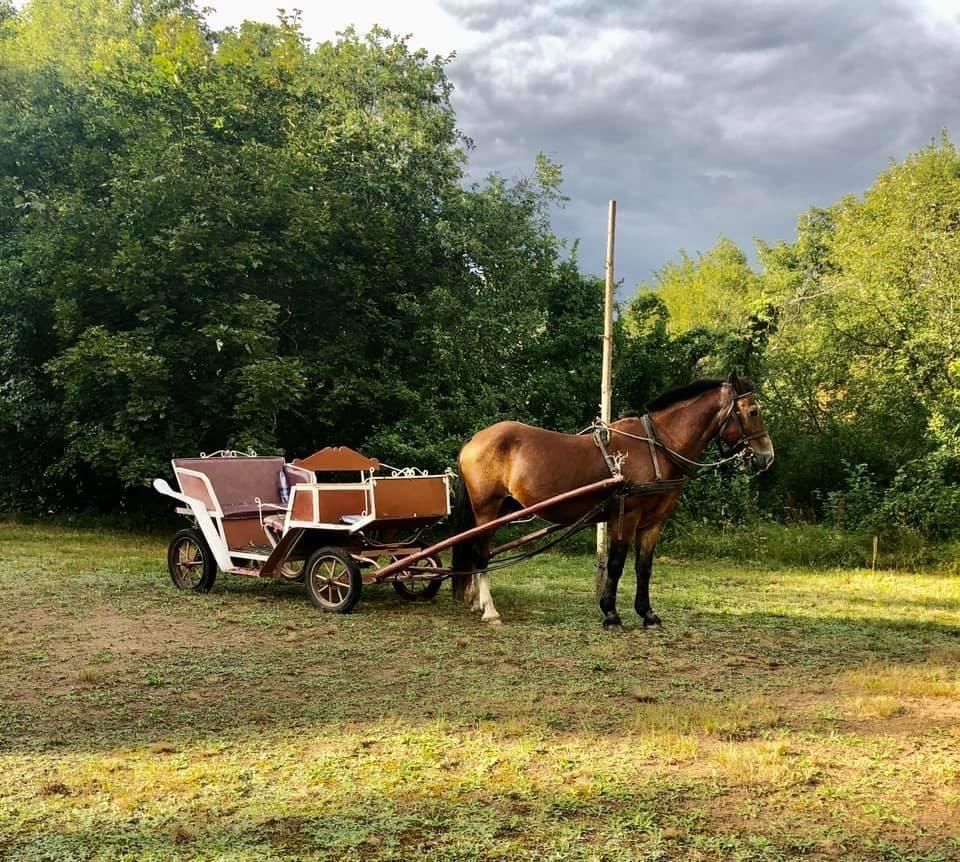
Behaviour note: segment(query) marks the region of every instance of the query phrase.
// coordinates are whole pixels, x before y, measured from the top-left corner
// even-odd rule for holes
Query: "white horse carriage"
[[[450,509],[449,476],[389,468],[346,447],[329,447],[289,464],[280,456],[258,456],[229,451],[171,461],[180,491],[174,491],[165,479],[154,480],[155,490],[178,501],[177,512],[192,518],[195,526],[177,532],[168,547],[168,569],[178,589],[206,593],[213,586],[218,569],[226,573],[288,581],[304,581],[312,604],[325,611],[348,613],[359,601],[363,584],[390,581],[401,596],[410,600],[427,600],[435,596],[445,575],[437,558],[422,555],[423,547],[416,542],[425,528],[448,516]],[[417,554],[415,565],[403,566],[398,562]]]

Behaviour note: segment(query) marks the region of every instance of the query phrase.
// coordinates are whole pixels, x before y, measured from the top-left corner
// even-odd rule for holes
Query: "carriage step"
[[[251,543],[243,547],[230,548],[230,552],[240,554],[248,553],[253,554],[263,554],[268,556],[273,552],[273,547],[266,545],[258,545]]]
[[[257,578],[261,577],[261,568],[234,567],[229,570],[230,575],[231,574]]]

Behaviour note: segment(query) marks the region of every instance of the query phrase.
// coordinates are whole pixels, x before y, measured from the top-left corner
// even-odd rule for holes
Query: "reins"
[[[663,443],[658,433],[652,416],[648,413],[639,418],[644,427],[645,435],[634,434],[614,427],[598,418],[579,434],[592,431],[594,440],[601,452],[612,476],[620,476],[622,464],[626,457],[622,452],[612,456],[607,449],[611,433],[646,443],[650,446],[651,459],[656,478],[655,484],[663,482],[657,451],[662,451],[689,476],[694,476],[699,470],[715,469],[735,461],[746,461],[751,455],[749,441],[764,436],[766,431],[747,435],[736,406],[741,399],[751,396],[753,392],[739,393],[735,392],[720,422],[715,436],[722,449],[722,434],[731,418],[735,418],[740,431],[740,437],[731,454],[715,461],[703,462],[690,459]]]
[[[646,422],[653,432],[653,436],[636,435],[610,426],[597,420],[594,427],[598,425],[605,427],[611,432],[625,437],[648,443],[653,448],[661,450],[674,462],[688,470],[696,470],[717,468],[733,461],[746,459],[750,457],[749,452],[744,448],[729,456],[710,462],[701,462],[687,458],[664,444],[656,434],[656,430],[652,418],[647,414],[640,418]],[[654,461],[658,480],[660,477],[658,463]],[[749,439],[753,438],[762,435],[752,435]]]

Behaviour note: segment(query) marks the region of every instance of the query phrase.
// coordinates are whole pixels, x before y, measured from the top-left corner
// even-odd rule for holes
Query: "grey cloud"
[[[569,206],[557,215],[557,229],[584,240],[580,259],[587,270],[600,271],[607,197],[619,198],[618,267],[628,291],[681,249],[704,249],[723,232],[748,249],[754,236],[769,240],[790,237],[798,214],[811,205],[827,205],[846,193],[863,191],[892,158],[900,158],[960,123],[958,28],[936,28],[907,0],[860,3],[718,0],[633,3],[596,1],[544,0],[521,6],[513,2],[446,0],[445,9],[482,37],[470,51],[461,53],[451,69],[461,127],[478,143],[470,164],[475,177],[494,169],[508,175],[527,172],[537,151],[545,151],[564,165]]]

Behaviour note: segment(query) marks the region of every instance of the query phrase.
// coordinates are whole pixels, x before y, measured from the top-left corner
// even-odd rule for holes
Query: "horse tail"
[[[454,573],[451,577],[451,585],[454,598],[459,601],[464,601],[471,582],[475,559],[473,540],[454,544],[452,556],[452,569]],[[457,477],[455,488],[451,524],[455,534],[468,530],[477,524],[470,495],[461,475]]]

